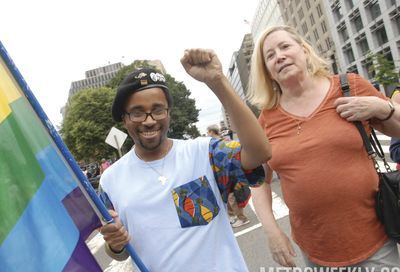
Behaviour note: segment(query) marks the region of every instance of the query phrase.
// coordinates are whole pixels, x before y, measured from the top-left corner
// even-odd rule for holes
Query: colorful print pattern
[[[239,207],[243,208],[246,206],[250,198],[250,193],[249,186],[256,187],[261,185],[264,181],[264,171],[262,166],[249,171],[244,171],[241,166],[240,152],[241,148],[240,143],[236,141],[225,141],[221,139],[212,138],[210,143],[209,156],[211,164],[223,201],[226,203],[230,192],[234,192]]]
[[[211,220],[217,216],[220,210],[213,192],[206,177],[204,176],[180,186],[172,190],[172,195],[176,208],[180,222],[182,228],[197,226],[202,225],[207,225]]]

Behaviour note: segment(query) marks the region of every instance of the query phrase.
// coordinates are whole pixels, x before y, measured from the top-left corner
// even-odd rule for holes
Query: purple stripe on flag
[[[80,237],[71,257],[68,262],[65,266],[63,270],[64,271],[88,271],[92,272],[101,271],[103,270],[101,268],[88,248],[84,240]]]
[[[85,242],[93,230],[101,226],[101,223],[79,187],[77,187],[62,200],[63,204],[80,232],[79,240],[71,256],[63,270],[66,271],[102,271],[101,267],[98,264],[94,257],[91,253]]]
[[[93,209],[79,187],[76,187],[73,191],[66,196],[62,201],[70,216],[73,220],[78,229],[79,229],[81,238],[86,240],[93,231],[93,230],[101,226],[101,222],[100,221],[94,212]]]

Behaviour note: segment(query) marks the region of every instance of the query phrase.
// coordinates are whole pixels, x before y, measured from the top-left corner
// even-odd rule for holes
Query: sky
[[[85,78],[85,71],[120,61],[127,65],[137,59],[161,60],[167,72],[178,81],[182,81],[191,92],[191,97],[196,100],[196,107],[200,109],[198,127],[201,133],[205,133],[206,127],[222,120],[221,105],[215,95],[202,83],[198,82],[187,75],[179,61],[186,48],[206,48],[213,49],[220,59],[225,75],[233,53],[240,48],[244,34],[251,32],[250,24],[255,12],[259,0],[168,0],[130,0],[97,1],[91,0],[51,1],[47,0],[26,1],[18,0],[3,0],[1,4],[0,29],[0,40],[17,66],[49,118],[54,125],[60,125],[62,121],[60,110],[66,103],[71,82]]]

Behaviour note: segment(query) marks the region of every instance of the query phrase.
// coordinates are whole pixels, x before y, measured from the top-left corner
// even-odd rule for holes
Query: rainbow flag
[[[100,267],[84,242],[95,228],[100,227],[100,222],[96,214],[78,185],[77,178],[64,158],[24,94],[25,87],[22,77],[15,76],[16,69],[4,48],[0,42],[0,271],[100,271]]]

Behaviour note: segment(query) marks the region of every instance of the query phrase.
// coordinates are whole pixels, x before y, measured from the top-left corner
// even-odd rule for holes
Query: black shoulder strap
[[[364,146],[369,156],[375,156],[376,153],[374,151],[371,145],[371,143],[365,129],[360,121],[357,121],[353,122],[357,128],[363,140],[364,144]],[[344,97],[350,97],[350,86],[348,82],[348,79],[347,74],[340,74],[340,82],[342,90],[342,93]]]
[[[340,74],[340,82],[343,96],[346,97],[352,96],[350,94],[350,87],[348,81],[347,74]]]

